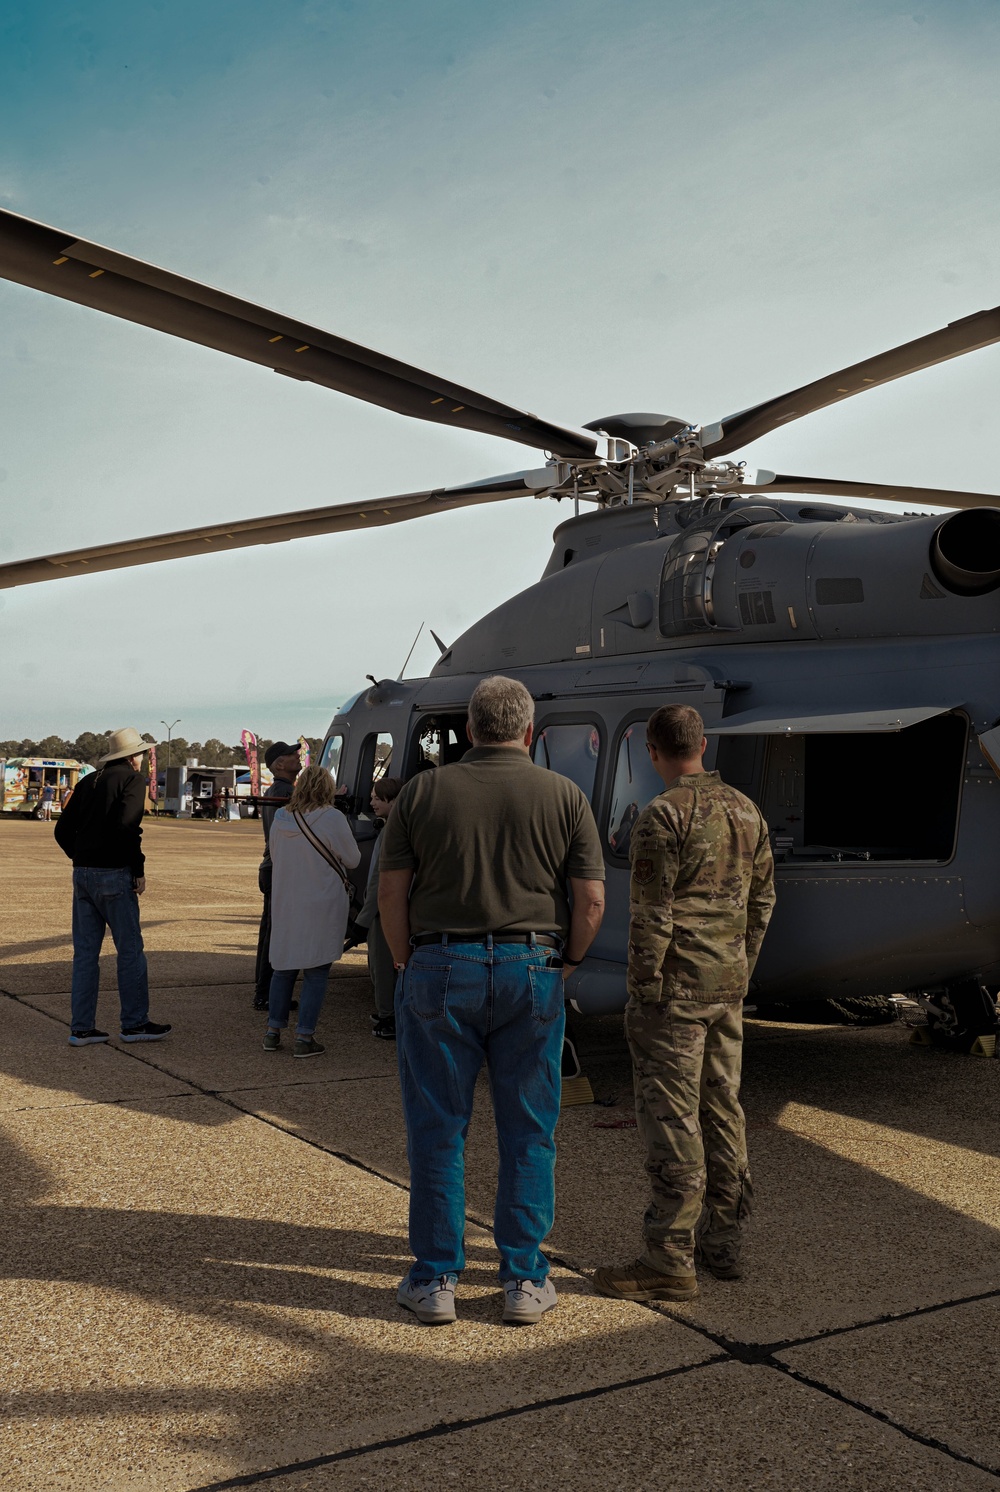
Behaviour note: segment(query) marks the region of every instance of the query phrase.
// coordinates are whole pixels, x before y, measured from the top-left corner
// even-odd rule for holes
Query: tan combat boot
[[[692,1274],[673,1275],[660,1273],[641,1261],[617,1268],[603,1267],[597,1270],[593,1277],[594,1288],[603,1296],[638,1302],[657,1300],[681,1301],[696,1298],[699,1292],[696,1277]]]

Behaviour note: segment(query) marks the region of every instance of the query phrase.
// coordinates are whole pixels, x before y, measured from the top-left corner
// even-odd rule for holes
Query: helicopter
[[[575,515],[555,528],[553,552],[540,579],[445,644],[428,678],[373,680],[330,721],[320,758],[342,787],[355,836],[369,853],[378,831],[367,804],[377,778],[447,765],[464,754],[467,700],[480,678],[500,672],[524,681],[536,701],[534,760],[575,780],[592,802],[607,860],[607,910],[602,930],[566,992],[585,1015],[624,1007],[631,827],[661,786],[644,752],[645,721],[660,703],[694,704],[710,739],[706,765],[757,802],[769,826],[776,861],[777,907],[750,987],[753,1000],[803,1009],[818,1001],[879,1001],[904,993],[921,1000],[936,1040],[960,1045],[997,1028],[995,999],[1000,979],[1000,497],[981,493],[814,478],[752,469],[732,454],[793,420],[903,376],[1000,341],[1000,307],[982,312],[710,424],[652,413],[618,414],[575,427],[558,425],[323,331],[6,210],[0,213],[0,276],[431,423],[497,435],[545,453],[540,466],[467,484],[202,527],[0,564],[1,587],[384,524],[527,495],[572,500]],[[878,501],[943,506],[945,516],[877,510]]]

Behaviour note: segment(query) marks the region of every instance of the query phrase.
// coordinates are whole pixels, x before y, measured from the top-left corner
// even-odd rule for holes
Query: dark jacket
[[[260,811],[263,824],[265,847],[262,865],[268,866],[272,864],[270,855],[269,838],[271,827],[275,816],[282,803],[278,802],[274,807],[263,806]],[[286,800],[291,797],[295,784],[280,778],[274,778],[271,785],[267,788],[263,796],[280,800]]]
[[[142,821],[145,805],[145,778],[125,760],[119,760],[81,778],[55,826],[56,841],[77,867],[128,868],[137,879],[144,875],[144,856],[141,849]]]

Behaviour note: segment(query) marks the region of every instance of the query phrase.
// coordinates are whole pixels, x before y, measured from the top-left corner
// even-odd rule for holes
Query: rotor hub
[[[602,431],[611,436],[627,440],[636,446],[643,446],[669,440],[682,431],[692,427],[689,421],[660,414],[646,413],[616,414],[591,422],[582,428],[596,432]]]

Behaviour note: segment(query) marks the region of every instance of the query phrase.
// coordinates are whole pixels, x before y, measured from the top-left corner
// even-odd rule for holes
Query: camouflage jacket
[[[743,997],[774,905],[774,869],[766,824],[754,803],[722,780],[717,772],[702,772],[677,778],[641,812],[631,833],[631,894],[627,984],[630,997],[645,1003],[674,998],[733,1003]]]

